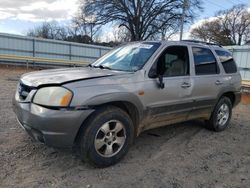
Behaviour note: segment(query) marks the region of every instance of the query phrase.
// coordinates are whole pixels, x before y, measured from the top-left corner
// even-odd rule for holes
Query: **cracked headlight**
[[[46,106],[57,107],[65,107],[69,106],[70,103],[73,96],[73,93],[69,90],[63,87],[54,86],[52,87],[45,87],[38,90],[35,95],[33,99],[33,103],[42,105]]]

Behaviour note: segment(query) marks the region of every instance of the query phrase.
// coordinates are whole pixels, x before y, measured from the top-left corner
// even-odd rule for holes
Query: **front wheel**
[[[222,131],[228,127],[231,118],[232,112],[232,105],[231,100],[227,97],[222,97],[219,101],[215,107],[213,112],[212,113],[209,122],[208,120],[208,124],[209,128],[217,132]]]
[[[80,144],[80,149],[82,158],[86,161],[98,167],[106,167],[114,164],[118,162],[127,152],[133,140],[134,134],[133,124],[128,114],[119,108],[111,106],[103,107],[99,109],[87,120],[86,124],[86,128],[82,130]]]

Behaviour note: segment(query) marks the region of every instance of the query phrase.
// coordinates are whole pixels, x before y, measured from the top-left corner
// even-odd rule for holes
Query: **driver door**
[[[145,100],[147,115],[147,121],[143,130],[147,129],[162,126],[169,124],[185,121],[188,117],[188,113],[191,111],[193,102],[191,97],[193,85],[190,79],[190,66],[189,51],[187,46],[168,46],[158,57],[156,61],[151,68],[149,72],[148,79],[146,77],[144,91],[145,89]],[[159,76],[162,76],[162,80],[164,85],[164,89],[159,87]]]

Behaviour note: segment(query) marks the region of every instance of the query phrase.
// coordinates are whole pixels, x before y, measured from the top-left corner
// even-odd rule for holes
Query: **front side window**
[[[157,61],[153,66],[151,72],[155,71],[157,75],[161,75],[165,77],[182,76],[189,75],[189,59],[188,50],[186,46],[170,46],[160,55]]]
[[[220,50],[215,50],[215,51],[219,58],[221,62],[226,73],[236,73],[237,71],[237,67],[235,62],[232,56],[229,52]]]
[[[192,49],[193,53],[195,67],[195,71],[196,75],[203,75],[218,74],[219,72],[219,68],[217,64],[216,58],[215,57],[210,49],[197,47],[193,47]]]
[[[158,42],[142,42],[140,43],[135,43],[120,47],[110,52],[103,57],[92,64],[91,65],[91,66],[96,67],[102,67],[114,70],[129,71],[136,71],[142,68],[149,59],[153,54],[159,47],[162,44]]]

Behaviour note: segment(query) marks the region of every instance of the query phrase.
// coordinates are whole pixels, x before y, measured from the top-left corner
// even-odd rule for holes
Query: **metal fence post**
[[[35,46],[35,38],[33,38],[33,59],[36,55]],[[35,61],[33,61],[33,68],[35,65]]]
[[[103,56],[102,55],[102,52],[100,47],[99,49],[99,57]]]
[[[26,61],[26,69],[30,68],[29,67],[29,64],[27,59]]]
[[[69,60],[72,60],[72,44],[70,42],[69,47]]]

